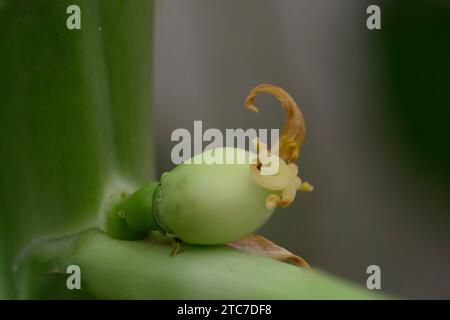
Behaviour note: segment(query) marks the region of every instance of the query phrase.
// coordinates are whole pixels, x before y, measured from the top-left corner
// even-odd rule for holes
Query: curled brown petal
[[[268,93],[276,97],[281,103],[286,115],[284,124],[279,141],[279,157],[288,163],[295,162],[298,157],[300,148],[305,137],[306,129],[303,115],[298,106],[290,95],[282,88],[269,84],[260,84],[252,89],[246,99],[245,104],[246,108],[254,112],[259,112],[258,108],[254,105],[254,99],[258,93]]]

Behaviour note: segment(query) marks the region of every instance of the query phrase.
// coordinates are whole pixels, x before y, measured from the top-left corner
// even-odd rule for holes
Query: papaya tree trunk
[[[104,194],[124,185],[131,186],[138,185],[154,179],[152,142],[151,91],[152,57],[153,1],[103,0],[7,0],[0,2],[0,102],[1,108],[0,145],[2,150],[0,160],[0,201],[2,208],[0,215],[0,297],[14,297],[11,273],[12,259],[25,244],[42,235],[54,235],[81,230],[98,223],[98,214]],[[81,8],[81,30],[70,30],[66,27],[67,7],[74,4]]]

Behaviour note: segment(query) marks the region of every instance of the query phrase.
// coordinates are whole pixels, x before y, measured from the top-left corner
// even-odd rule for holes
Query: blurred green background
[[[407,298],[450,298],[450,143],[449,109],[450,69],[450,2],[437,0],[387,1],[343,0],[252,0],[248,1],[190,0],[127,1],[0,0],[0,73],[1,147],[0,278],[9,273],[11,260],[23,245],[37,236],[82,228],[95,223],[101,196],[122,183],[138,185],[174,167],[171,161],[171,132],[178,128],[193,129],[193,120],[203,120],[203,128],[280,128],[284,115],[273,97],[260,97],[261,112],[257,115],[244,110],[243,103],[249,89],[262,81],[284,87],[295,98],[305,114],[308,132],[299,162],[301,176],[316,186],[314,193],[299,195],[293,205],[277,212],[260,233],[306,259],[314,266],[365,285],[367,265],[375,264],[381,266],[383,290]],[[65,6],[77,2],[82,8],[82,31],[72,32],[65,28]],[[372,3],[381,7],[381,30],[367,30],[366,9]],[[10,283],[3,281],[0,291],[2,297]],[[50,155],[59,161],[50,164],[45,161]],[[152,166],[156,154],[156,175]]]

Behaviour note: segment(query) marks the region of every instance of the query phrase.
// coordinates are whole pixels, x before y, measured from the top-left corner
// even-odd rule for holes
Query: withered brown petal
[[[280,101],[285,113],[285,121],[279,141],[279,150],[278,154],[280,158],[289,163],[295,162],[299,155],[299,151],[304,139],[306,132],[306,128],[303,115],[300,109],[290,94],[280,87],[264,83],[256,86],[249,93],[245,101],[246,108],[253,112],[259,112],[259,109],[254,105],[254,100],[258,93],[267,93],[273,95]]]
[[[250,234],[237,241],[227,243],[227,245],[236,249],[247,252],[254,253],[260,255],[269,257],[273,259],[292,264],[306,269],[310,269],[309,264],[301,257],[294,254],[284,248],[277,245],[273,242],[267,239],[262,236],[255,234]]]

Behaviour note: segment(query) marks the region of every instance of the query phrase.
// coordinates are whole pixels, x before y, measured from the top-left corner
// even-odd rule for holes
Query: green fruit
[[[245,164],[185,164],[180,165],[170,172],[163,175],[160,188],[158,203],[158,218],[162,220],[169,232],[174,234],[185,242],[193,244],[219,244],[237,240],[261,227],[271,216],[275,209],[266,209],[265,200],[271,192],[259,186],[253,182],[250,174],[249,153],[241,149],[227,148],[213,149],[217,152],[223,151],[227,158],[234,155],[247,159]],[[194,163],[200,156],[206,162],[211,159],[213,150],[209,150],[193,158],[190,163]]]
[[[119,239],[134,240],[145,238],[150,230],[160,230],[173,235],[186,243],[195,244],[220,244],[236,240],[254,231],[264,224],[272,214],[275,208],[267,209],[266,204],[266,199],[269,195],[275,193],[259,186],[252,180],[249,160],[251,155],[246,151],[241,149],[227,148],[220,148],[207,151],[192,158],[189,165],[188,161],[178,166],[170,172],[163,174],[160,184],[154,182],[147,185],[131,194],[122,193],[114,195],[110,198],[108,207],[106,211],[106,230],[111,237]],[[239,163],[227,164],[208,164],[213,162],[213,152],[223,152],[225,159],[235,158],[244,160]],[[202,164],[193,164],[200,160],[204,160]]]
[[[123,193],[114,196],[107,208],[106,230],[112,238],[134,240],[146,237],[149,231],[159,230],[172,235],[187,243],[208,245],[225,243],[238,240],[262,226],[270,217],[277,205],[283,208],[293,202],[297,191],[312,191],[314,187],[298,178],[298,169],[294,162],[298,156],[300,147],[305,135],[305,127],[302,113],[290,95],[281,88],[266,84],[261,84],[252,89],[244,104],[252,111],[259,112],[252,99],[260,92],[270,93],[278,98],[286,112],[285,124],[278,144],[281,152],[268,152],[266,145],[257,139],[253,141],[259,154],[250,153],[243,149],[229,148],[219,148],[211,149],[195,156],[161,177],[160,183],[151,183],[130,195]],[[275,163],[279,164],[277,173],[266,174],[264,169]],[[265,160],[264,154],[271,154],[269,162]],[[261,153],[264,149],[268,153]]]

